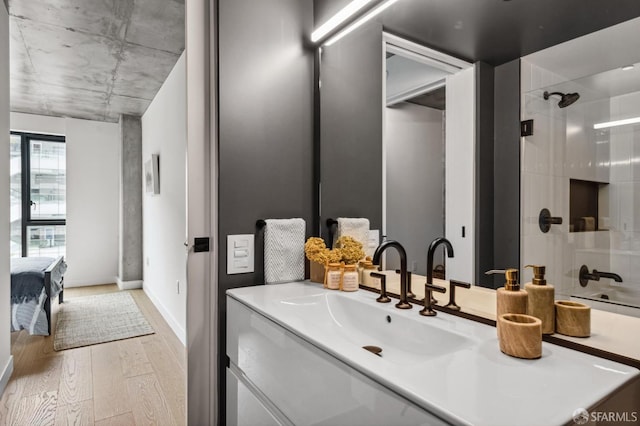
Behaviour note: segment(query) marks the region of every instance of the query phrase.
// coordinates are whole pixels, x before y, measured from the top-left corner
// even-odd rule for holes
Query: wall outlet
[[[149,257],[146,257],[146,265],[149,266],[150,262]]]
[[[177,294],[180,294],[180,282],[178,279],[176,283],[176,288]]]

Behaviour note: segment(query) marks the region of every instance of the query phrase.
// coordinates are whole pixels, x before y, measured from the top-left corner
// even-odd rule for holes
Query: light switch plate
[[[254,272],[254,234],[242,234],[238,235],[227,235],[227,275],[236,274],[249,273]]]

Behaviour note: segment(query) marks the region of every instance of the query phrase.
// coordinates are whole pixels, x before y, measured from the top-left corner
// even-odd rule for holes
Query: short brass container
[[[325,279],[325,266],[322,264],[317,262],[309,261],[310,267],[310,281],[317,283],[324,283]]]
[[[590,337],[590,327],[591,317],[590,319],[591,308],[585,304],[569,301],[555,301],[556,319],[556,332],[565,335],[575,337]]]
[[[498,333],[499,342],[501,351],[506,354],[514,357],[526,359],[533,359],[540,358],[542,354],[542,323],[540,319],[528,315],[520,314],[501,314],[498,319],[499,324]]]

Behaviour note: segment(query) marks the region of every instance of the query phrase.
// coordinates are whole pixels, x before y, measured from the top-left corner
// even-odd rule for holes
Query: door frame
[[[187,115],[187,249],[187,310],[186,321],[187,343],[187,390],[186,407],[188,424],[216,425],[218,421],[218,405],[217,384],[219,375],[217,333],[218,322],[217,237],[217,175],[218,138],[217,133],[217,0],[187,0],[185,4],[185,28]],[[194,252],[194,240],[198,237],[209,237],[209,252]]]

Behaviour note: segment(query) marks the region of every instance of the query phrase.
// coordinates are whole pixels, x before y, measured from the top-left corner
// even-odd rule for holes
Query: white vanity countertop
[[[410,310],[395,309],[394,303],[382,304],[374,302],[377,294],[364,291],[349,293],[326,290],[319,284],[303,282],[230,289],[227,294],[376,381],[451,423],[481,425],[552,425],[570,422],[575,409],[589,408],[640,373],[635,368],[543,342],[543,357],[536,360],[523,360],[500,353],[495,328],[440,312],[436,317],[421,317],[416,306]],[[383,359],[361,348],[365,345],[383,346]],[[392,337],[385,328],[388,315],[397,329]],[[395,339],[399,344],[388,344]],[[342,300],[343,304],[331,305]]]

